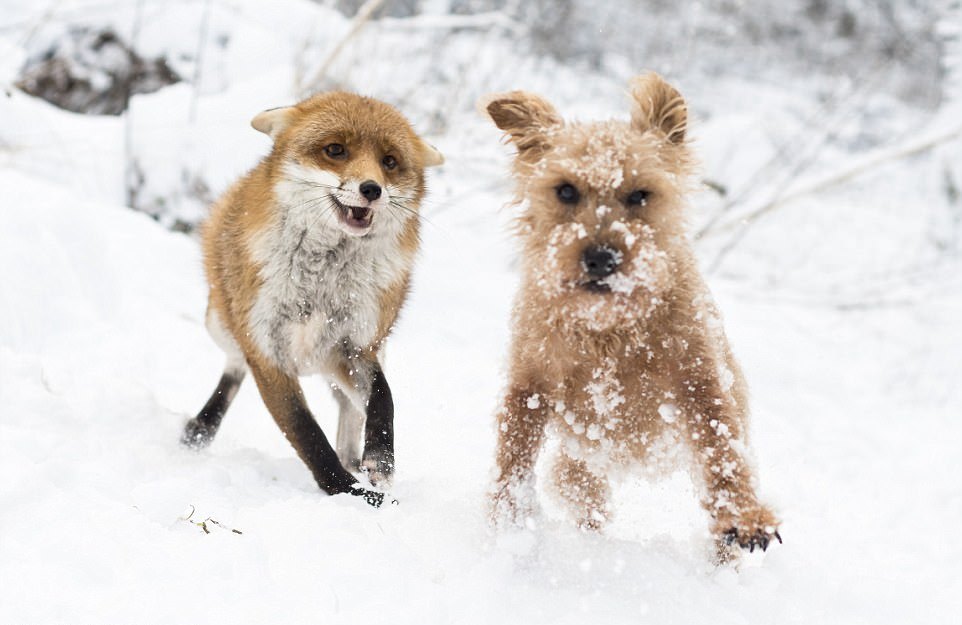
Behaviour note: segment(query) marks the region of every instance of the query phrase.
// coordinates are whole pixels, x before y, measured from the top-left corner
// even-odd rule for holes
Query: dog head
[[[551,104],[534,94],[518,91],[487,97],[484,107],[487,113],[517,149],[513,168],[518,182],[516,200],[523,207],[518,229],[524,242],[525,263],[536,287],[570,318],[581,319],[596,329],[606,329],[630,319],[650,314],[664,299],[672,281],[672,251],[683,242],[683,198],[691,160],[685,140],[687,113],[685,102],[677,91],[655,74],[644,74],[631,82],[632,107],[630,120],[566,124]]]
[[[293,106],[268,110],[257,115],[251,123],[254,128],[270,136],[275,144],[268,163],[275,182],[275,192],[283,204],[315,223],[337,228],[351,236],[364,236],[372,232],[397,229],[416,213],[424,193],[424,168],[444,163],[441,154],[417,135],[403,116],[392,106],[371,98],[343,92],[330,92],[316,95]]]

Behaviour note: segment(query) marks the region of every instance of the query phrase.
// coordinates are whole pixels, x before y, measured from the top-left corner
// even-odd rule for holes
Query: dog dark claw
[[[772,536],[782,544],[781,536],[776,532],[769,533],[758,530],[755,534],[744,540],[740,539],[737,528],[731,528],[723,533],[722,537],[725,545],[729,545],[737,544],[740,548],[747,549],[752,554],[757,546],[765,553],[768,547],[772,544]]]

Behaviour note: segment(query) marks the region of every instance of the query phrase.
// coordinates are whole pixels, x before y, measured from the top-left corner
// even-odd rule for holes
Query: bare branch
[[[196,120],[197,101],[198,101],[203,62],[203,55],[208,34],[211,9],[211,0],[205,0],[200,26],[195,57],[195,64],[192,85],[193,89],[190,101],[188,119],[192,126]]]
[[[486,30],[495,27],[499,27],[514,35],[520,35],[527,31],[526,27],[499,10],[467,15],[420,15],[404,19],[390,18],[382,20],[384,25],[394,30],[402,29],[419,30],[450,30],[473,29]]]
[[[298,91],[305,95],[309,92],[317,89],[327,75],[330,67],[341,53],[348,42],[355,37],[370,20],[377,9],[383,4],[383,0],[369,0],[361,6],[353,20],[349,31],[332,49],[312,78],[304,84],[298,85]]]
[[[717,270],[722,262],[744,237],[751,226],[766,214],[808,195],[833,187],[851,180],[886,163],[916,155],[962,136],[962,124],[943,133],[890,148],[877,150],[843,171],[826,175],[787,193],[779,195],[744,217],[736,224],[717,229],[721,232],[737,227],[737,231],[721,249],[708,268],[709,273]]]

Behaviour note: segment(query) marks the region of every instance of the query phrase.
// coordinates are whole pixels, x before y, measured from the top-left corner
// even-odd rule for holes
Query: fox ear
[[[661,131],[669,142],[677,144],[684,142],[687,126],[687,105],[679,92],[665,81],[657,73],[652,72],[635,77],[630,83],[630,91],[634,102],[631,114],[632,127],[642,132],[654,129]]]
[[[444,156],[433,146],[420,139],[421,149],[421,156],[423,165],[425,168],[439,166],[445,162]]]
[[[491,95],[483,99],[479,104],[496,126],[505,132],[509,140],[514,143],[518,150],[518,157],[523,160],[534,161],[538,160],[550,146],[548,142],[548,130],[562,126],[564,122],[553,106],[541,97],[524,91],[513,91],[507,93]]]
[[[266,110],[256,115],[251,122],[251,126],[255,129],[275,139],[278,135],[289,124],[293,107],[279,107]]]

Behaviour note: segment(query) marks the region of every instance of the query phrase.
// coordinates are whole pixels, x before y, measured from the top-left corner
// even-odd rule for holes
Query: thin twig
[[[834,93],[824,104],[802,122],[800,131],[781,144],[773,155],[763,165],[756,169],[741,188],[729,196],[726,201],[715,213],[695,234],[695,241],[704,238],[715,230],[722,219],[736,206],[740,204],[756,190],[760,181],[769,177],[773,178],[778,175],[777,166],[791,155],[797,155],[789,173],[783,182],[783,188],[789,184],[808,167],[826,143],[835,133],[840,124],[834,117],[847,115],[849,110],[856,109],[857,105],[847,106],[858,97],[863,98],[871,93],[870,87],[879,80],[886,65],[883,59],[852,81],[857,87],[845,94]],[[812,128],[821,128],[825,131],[813,135]],[[806,158],[808,151],[814,152]]]
[[[126,202],[128,207],[135,208],[137,198],[138,186],[142,184],[140,168],[136,162],[133,151],[132,125],[130,103],[132,92],[132,81],[128,80],[126,84],[124,99],[124,180],[126,187]],[[135,51],[139,37],[143,10],[143,0],[138,0],[135,7],[134,20],[132,28],[130,48]]]
[[[470,29],[487,30],[498,27],[505,29],[511,34],[522,35],[527,28],[502,11],[491,11],[467,15],[420,15],[407,18],[387,18],[381,21],[384,26],[393,30],[403,29],[408,30],[463,30]]]
[[[851,180],[883,164],[922,153],[958,137],[962,136],[962,125],[945,133],[893,148],[880,150],[841,172],[830,174],[785,194],[777,196],[759,208],[742,218],[738,224],[739,229],[720,250],[708,268],[708,272],[715,272],[725,258],[744,237],[751,226],[764,216],[772,211],[813,193],[818,192]]]
[[[305,94],[317,88],[326,76],[330,67],[343,50],[347,43],[356,36],[359,31],[370,21],[374,12],[383,4],[383,0],[368,0],[360,8],[353,20],[349,31],[332,49],[310,81],[302,85],[298,85],[298,91]]]
[[[197,102],[199,97],[200,81],[202,73],[202,69],[205,45],[208,36],[210,12],[211,12],[211,0],[205,0],[199,31],[195,60],[194,74],[192,79],[193,85],[193,90],[190,102],[188,118],[189,124],[193,125],[196,119]]]
[[[182,520],[198,527],[202,529],[205,534],[210,534],[210,530],[207,524],[211,524],[239,535],[243,535],[243,532],[237,529],[227,527],[212,517],[208,517],[201,521],[195,521],[191,519],[196,511],[196,507],[189,503],[190,511],[186,517],[178,517]]]

